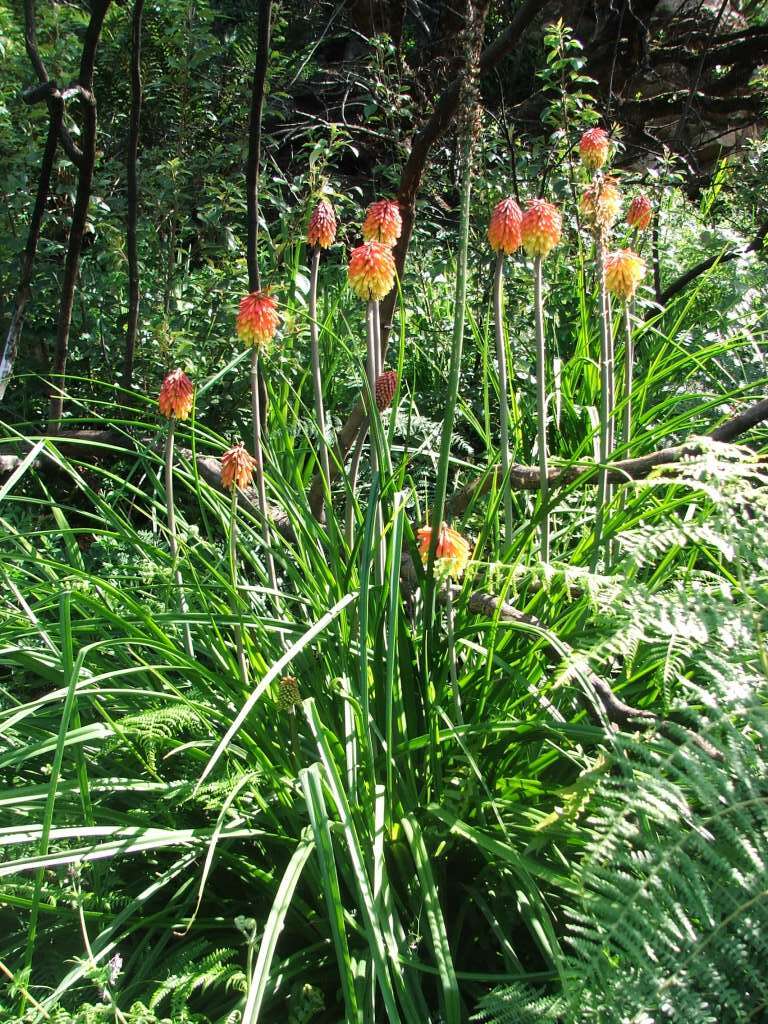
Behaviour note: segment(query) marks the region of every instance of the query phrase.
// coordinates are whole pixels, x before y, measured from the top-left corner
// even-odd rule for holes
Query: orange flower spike
[[[362,228],[364,241],[375,241],[391,247],[396,243],[402,233],[402,219],[398,203],[392,200],[385,199],[372,203],[368,208]]]
[[[266,347],[276,334],[279,324],[278,307],[277,300],[266,291],[255,291],[244,297],[240,302],[236,323],[236,331],[241,340],[247,344],[256,347],[262,348]]]
[[[522,216],[520,228],[522,244],[527,254],[533,257],[546,257],[549,253],[560,241],[562,230],[562,217],[556,206],[542,199],[534,199],[529,202],[525,212]]]
[[[606,286],[611,293],[627,301],[634,297],[636,290],[646,273],[646,265],[643,259],[629,249],[623,249],[608,254],[605,258],[604,262]]]
[[[310,218],[307,234],[307,242],[310,247],[318,246],[323,249],[327,249],[334,243],[337,230],[337,223],[333,207],[327,200],[322,199],[317,204]]]
[[[391,250],[388,246],[381,242],[369,241],[358,247],[352,251],[348,268],[348,280],[354,292],[363,300],[379,300],[385,297],[393,288],[395,280],[395,265]]]
[[[600,181],[595,181],[586,188],[580,200],[580,211],[586,223],[593,227],[600,227],[606,230],[610,229],[618,217],[621,207],[621,195],[615,178],[607,176]]]
[[[159,394],[158,403],[161,414],[170,419],[172,418],[183,420],[189,418],[193,403],[193,385],[190,379],[182,370],[178,368],[168,373],[163,382]]]
[[[256,461],[247,450],[242,442],[238,442],[223,454],[221,460],[221,482],[223,487],[230,490],[236,486],[241,489],[245,489],[251,485],[254,471],[257,465]]]
[[[629,207],[626,217],[626,221],[629,226],[639,231],[645,231],[650,226],[653,215],[653,206],[650,200],[644,195],[638,195],[632,201]]]
[[[611,145],[609,136],[603,128],[595,127],[584,132],[579,143],[579,153],[581,161],[588,170],[595,171],[601,168],[607,163],[610,153]]]
[[[436,565],[440,574],[458,577],[462,575],[465,570],[470,558],[470,545],[459,533],[443,523],[440,529],[435,555]],[[417,530],[417,536],[419,551],[423,564],[427,564],[432,535],[432,527],[427,525]]]
[[[521,223],[523,214],[517,202],[511,197],[502,200],[496,205],[491,215],[487,232],[490,245],[493,251],[501,251],[509,255],[521,246],[522,241],[521,236]]]

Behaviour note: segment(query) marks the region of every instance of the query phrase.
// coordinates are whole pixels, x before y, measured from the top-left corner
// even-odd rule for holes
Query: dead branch
[[[48,102],[48,96],[58,91],[56,83],[50,80],[44,63],[40,55],[37,43],[35,0],[24,0],[25,38],[25,44],[26,50],[41,85],[48,88],[49,93],[43,96]],[[59,129],[59,137],[65,152],[71,161],[78,167],[82,159],[82,152],[72,138],[62,119]],[[27,90],[22,97],[25,102],[30,102],[26,95],[34,90]]]
[[[608,475],[609,482],[617,485],[632,480],[644,479],[654,470],[666,465],[674,464],[685,458],[700,454],[707,442],[693,438],[681,445],[666,448],[635,458],[622,460],[612,463]],[[730,442],[768,418],[768,397],[727,420],[707,436],[710,441]],[[501,479],[501,467],[497,465],[488,470],[483,476],[471,481],[454,494],[446,505],[450,515],[461,516],[473,501],[499,486]],[[596,484],[599,467],[595,462],[550,469],[548,477],[550,488],[566,486],[577,482],[581,484]],[[510,468],[509,486],[515,490],[535,491],[539,489],[539,470],[533,467],[516,464]]]
[[[0,400],[2,400],[11,377],[25,318],[26,308],[31,297],[31,284],[36,253],[46,206],[49,196],[51,179],[62,121],[64,104],[59,95],[52,93],[48,100],[49,116],[48,133],[41,166],[35,202],[29,226],[27,241],[22,259],[20,279],[15,299],[14,309],[6,336],[0,363]]]
[[[660,297],[661,304],[665,304],[700,276],[715,266],[732,261],[749,253],[760,251],[768,234],[768,217],[761,224],[754,238],[744,249],[730,249],[723,253],[716,254],[706,258],[685,272],[663,290]]]

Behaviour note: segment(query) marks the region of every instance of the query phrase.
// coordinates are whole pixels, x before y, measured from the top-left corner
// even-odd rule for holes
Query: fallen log
[[[608,482],[616,485],[646,478],[656,469],[702,453],[711,442],[729,443],[763,421],[768,420],[768,398],[764,398],[732,417],[700,439],[693,438],[683,444],[662,449],[634,458],[611,462],[608,474]],[[461,516],[473,501],[499,486],[502,468],[497,464],[481,476],[468,483],[453,495],[446,504],[447,511],[454,516]],[[577,482],[581,484],[597,484],[599,465],[593,462],[550,468],[547,477],[550,490]],[[516,464],[510,467],[509,486],[517,491],[538,491],[540,484],[539,468]]]

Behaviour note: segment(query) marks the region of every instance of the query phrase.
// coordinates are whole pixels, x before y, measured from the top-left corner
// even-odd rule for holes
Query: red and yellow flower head
[[[189,417],[193,403],[193,385],[189,377],[180,369],[176,369],[167,374],[161,386],[158,401],[160,412],[169,419],[173,418],[183,420]]]
[[[261,348],[266,347],[276,334],[279,325],[278,306],[277,300],[267,291],[257,291],[251,293],[243,298],[240,303],[236,324],[236,331],[241,340],[250,345]]]
[[[353,291],[363,300],[379,300],[385,297],[393,288],[395,280],[395,262],[390,247],[382,242],[368,241],[352,251],[348,268],[348,279]]]
[[[521,223],[523,214],[517,202],[510,197],[500,201],[495,207],[491,215],[487,232],[490,245],[493,251],[499,251],[510,254],[520,247],[522,242],[521,235]]]
[[[628,248],[606,254],[604,264],[606,287],[613,294],[627,301],[634,297],[636,290],[646,273],[646,265],[642,258]]]
[[[595,127],[584,132],[579,143],[579,153],[581,161],[588,170],[595,171],[603,167],[609,159],[611,145],[609,136],[603,128]]]
[[[632,201],[627,212],[626,219],[628,225],[633,228],[639,231],[645,231],[650,225],[653,214],[653,207],[651,202],[646,196],[641,194],[635,197]]]
[[[543,199],[538,198],[529,201],[526,209],[522,216],[520,228],[522,244],[527,254],[534,257],[546,257],[553,248],[559,243],[562,231],[562,216],[556,207]]]
[[[375,381],[375,400],[378,411],[382,412],[391,405],[397,389],[398,381],[397,371],[392,370],[382,372]]]
[[[307,234],[307,242],[310,247],[329,248],[335,240],[337,228],[337,222],[332,205],[326,200],[322,199],[317,204],[310,218]]]
[[[384,199],[372,204],[368,207],[362,229],[364,241],[376,241],[392,247],[400,237],[402,229],[402,220],[399,206],[396,201]]]
[[[600,180],[593,181],[585,190],[580,199],[580,211],[586,224],[593,228],[600,228],[607,231],[613,226],[621,210],[621,196],[616,179],[610,176],[606,176]]]
[[[237,442],[221,456],[221,483],[224,488],[231,489],[235,486],[242,489],[250,486],[257,463],[247,450],[242,442]]]
[[[457,532],[443,523],[439,532],[435,554],[435,565],[438,575],[443,576],[459,577],[463,574],[469,561],[470,553],[469,543]],[[417,530],[417,537],[419,552],[422,562],[426,567],[432,536],[432,527],[427,525]]]

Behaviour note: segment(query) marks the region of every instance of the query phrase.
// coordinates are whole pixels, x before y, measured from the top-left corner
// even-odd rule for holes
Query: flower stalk
[[[237,544],[238,540],[237,518],[238,508],[238,486],[232,486],[230,518],[229,549],[230,575],[235,606],[233,610],[237,618],[235,626],[235,634],[237,657],[241,680],[245,688],[248,683],[248,664],[245,654],[243,638],[243,627],[238,590]]]
[[[543,282],[542,257],[537,255],[534,259],[534,305],[537,377],[536,385],[537,405],[537,435],[542,513],[540,548],[542,561],[546,562],[550,561],[550,525],[548,491],[547,410],[546,375],[546,349],[544,324]]]
[[[242,682],[247,685],[248,675],[248,667],[244,651],[242,618],[240,614],[240,603],[238,596],[237,547],[238,533],[237,524],[238,496],[239,488],[245,488],[251,484],[254,470],[257,466],[256,460],[248,453],[243,443],[239,442],[223,454],[221,462],[221,479],[223,487],[231,489],[231,506],[229,540],[229,550],[230,572],[235,606],[232,610],[238,619],[235,630],[238,663]]]
[[[624,394],[623,431],[622,438],[626,448],[626,458],[631,457],[632,412],[634,357],[634,344],[632,328],[632,302],[625,302],[624,307],[624,329],[625,341],[624,364]]]
[[[312,251],[309,299],[311,362],[316,420],[319,437],[319,455],[326,506],[326,517],[330,518],[330,471],[327,432],[324,407],[319,345],[319,329],[317,315],[317,296],[318,278],[321,248],[317,244]]]
[[[194,402],[194,390],[192,382],[182,370],[177,368],[166,375],[161,386],[158,398],[159,411],[169,420],[169,427],[166,439],[165,462],[165,481],[166,509],[173,574],[178,591],[179,609],[185,617],[189,611],[184,591],[182,575],[179,567],[174,494],[174,470],[175,425],[178,419],[186,419],[190,416]],[[185,650],[190,657],[194,658],[194,651],[189,623],[185,620],[183,627]]]
[[[377,345],[378,301],[370,298],[367,305],[366,323],[367,327],[367,367],[369,410],[371,466],[374,476],[382,474],[379,455],[379,439],[376,420],[377,413],[375,399],[376,383],[378,376],[379,357]],[[376,500],[376,532],[378,539],[375,545],[376,557],[376,576],[378,585],[382,585],[384,580],[385,554],[383,535],[383,518],[379,498]]]
[[[508,383],[503,316],[503,283],[504,253],[500,250],[497,257],[493,291],[495,331],[499,383],[500,451],[503,485],[503,498],[505,537],[506,544],[510,543],[513,530],[513,510],[511,489],[509,483],[510,460],[509,455],[509,410]]]
[[[166,507],[170,549],[172,562],[172,569],[178,593],[179,608],[182,615],[186,616],[189,610],[184,590],[182,575],[179,567],[174,495],[174,475],[175,419],[171,417],[166,440],[165,465],[165,481]],[[183,624],[184,646],[189,657],[194,658],[194,651],[189,623],[185,620]]]
[[[254,455],[256,462],[256,474],[258,501],[261,521],[261,531],[265,549],[265,557],[270,585],[273,591],[278,592],[278,586],[274,560],[271,550],[271,538],[264,472],[263,451],[261,433],[261,420],[259,378],[259,348],[254,346],[252,353],[251,368],[251,387]]]

